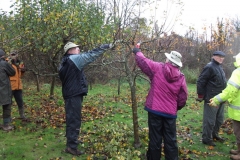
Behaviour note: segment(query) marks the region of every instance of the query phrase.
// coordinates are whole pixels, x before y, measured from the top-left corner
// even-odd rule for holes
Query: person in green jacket
[[[237,146],[237,150],[230,150],[231,156],[230,158],[234,160],[240,160],[240,53],[235,56],[234,57],[236,61],[235,60],[234,65],[236,68],[232,73],[232,74],[229,80],[228,79],[227,87],[219,94],[210,99],[210,101],[209,105],[213,107],[217,107],[220,104],[226,101],[228,101],[229,105],[228,110],[228,115],[233,121],[233,126],[234,134],[236,138]]]
[[[13,130],[13,126],[10,125],[11,121],[11,113],[12,95],[11,85],[10,81],[9,76],[13,76],[15,75],[15,71],[13,67],[6,61],[6,54],[4,50],[0,49],[0,107],[1,105],[3,110],[2,112],[3,124],[1,127],[4,131],[8,131]]]

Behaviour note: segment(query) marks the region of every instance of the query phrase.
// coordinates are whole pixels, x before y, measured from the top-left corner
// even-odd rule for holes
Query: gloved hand
[[[209,101],[211,102],[207,104],[210,106],[213,107],[218,107],[217,103],[213,100],[213,99],[212,97]]]
[[[197,96],[196,101],[202,102],[203,100],[203,95],[198,95],[198,98]]]
[[[135,55],[137,52],[141,52],[141,50],[140,49],[135,47],[135,49],[134,47],[132,51]]]
[[[109,45],[109,49],[113,48],[115,45],[115,43],[110,43]]]
[[[20,68],[21,72],[25,72],[26,70],[25,66],[24,68]]]
[[[100,48],[105,50],[110,48],[110,44],[102,44],[100,47]],[[111,46],[112,48],[112,45]]]

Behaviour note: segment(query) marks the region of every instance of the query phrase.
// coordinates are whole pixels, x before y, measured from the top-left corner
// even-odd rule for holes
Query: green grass
[[[139,129],[139,134],[142,146],[136,149],[133,146],[133,133],[131,101],[130,94],[127,83],[122,83],[121,95],[117,95],[117,84],[113,81],[105,85],[94,85],[92,90],[90,90],[88,96],[84,98],[83,109],[83,122],[82,124],[80,138],[84,143],[79,146],[79,149],[85,150],[85,154],[79,157],[72,156],[63,152],[66,143],[65,132],[64,102],[61,96],[61,87],[56,87],[54,99],[49,100],[49,91],[50,87],[48,84],[42,85],[41,92],[36,92],[36,88],[32,86],[25,87],[24,94],[24,99],[26,106],[26,110],[29,121],[23,121],[18,118],[18,112],[15,101],[13,104],[12,109],[13,124],[16,130],[10,132],[0,131],[0,159],[7,160],[41,160],[39,159],[48,160],[90,159],[99,160],[109,159],[134,160],[143,159],[147,148],[148,140],[147,113],[142,109],[149,86],[148,82],[142,81],[138,81],[137,86],[138,113]],[[227,107],[225,110],[225,122],[220,132],[222,136],[227,139],[223,144],[216,142],[216,147],[209,147],[201,143],[202,121],[202,113],[203,103],[197,103],[195,100],[196,94],[195,85],[189,83],[189,95],[186,107],[178,112],[177,129],[179,152],[179,157],[183,160],[198,159],[219,160],[229,159],[229,150],[235,147],[235,138],[232,132],[231,122],[227,117]]]

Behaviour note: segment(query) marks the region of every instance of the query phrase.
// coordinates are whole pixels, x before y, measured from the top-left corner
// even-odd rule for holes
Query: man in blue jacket
[[[112,48],[114,44],[104,44],[97,48],[91,51],[80,54],[79,46],[69,41],[64,47],[64,53],[59,70],[59,76],[62,83],[62,92],[65,103],[66,121],[66,136],[67,140],[65,152],[77,156],[83,154],[83,152],[77,149],[79,143],[78,138],[81,125],[81,113],[83,98],[83,96],[86,96],[88,92],[88,88],[86,79],[83,71],[84,67],[94,61],[108,49]]]

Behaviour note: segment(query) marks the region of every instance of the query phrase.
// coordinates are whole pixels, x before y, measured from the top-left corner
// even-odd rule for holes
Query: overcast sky
[[[191,26],[200,31],[203,26],[210,26],[210,24],[216,24],[217,20],[217,17],[222,18],[236,18],[236,17],[240,18],[240,0],[181,0],[184,4],[183,10],[184,8],[183,14],[180,18],[183,20],[177,24],[183,23],[185,27],[179,26],[181,25],[177,25],[174,29],[176,33],[180,32],[182,33],[190,26]],[[10,5],[11,4],[13,0],[0,0],[0,8],[4,10],[8,10]],[[161,0],[160,2],[164,1],[165,0]],[[166,8],[165,6],[162,8]]]
[[[240,18],[240,6],[239,4],[240,0],[181,0],[185,3],[183,15],[181,16],[182,20],[183,23],[188,26],[195,26],[195,28],[200,29],[205,25],[216,24],[218,16],[220,18],[236,18],[236,17]]]
[[[9,10],[10,6],[11,3],[12,5],[12,0],[0,0],[0,9],[2,9],[6,11],[7,10]]]

